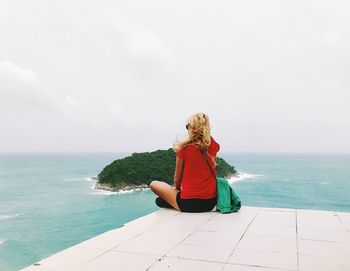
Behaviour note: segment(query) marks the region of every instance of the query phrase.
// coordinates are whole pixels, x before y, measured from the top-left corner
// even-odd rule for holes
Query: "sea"
[[[155,195],[148,189],[128,192],[114,193],[94,189],[94,182],[91,177],[95,176],[107,165],[113,161],[129,155],[129,153],[21,153],[9,154],[1,153],[0,158],[0,271],[18,270],[71,246],[107,231],[121,226],[125,223],[159,209],[154,203]],[[229,180],[235,191],[239,194],[243,205],[249,206],[293,208],[340,211],[350,212],[350,154],[285,154],[239,153],[223,153],[219,155],[235,167],[240,175]]]

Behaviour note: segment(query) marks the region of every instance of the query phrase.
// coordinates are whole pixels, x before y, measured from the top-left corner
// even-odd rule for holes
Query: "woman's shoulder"
[[[215,145],[219,145],[219,144],[211,135],[211,146],[212,144]]]
[[[211,142],[209,148],[212,152],[216,152],[215,153],[219,151],[220,147],[220,144],[216,142],[214,138],[211,136]]]
[[[193,143],[189,143],[184,146],[180,147],[177,151],[183,151],[189,148],[194,147],[194,144]]]
[[[194,145],[191,143],[189,144],[188,144],[180,148],[176,151],[176,155],[180,158],[184,159],[186,153],[192,149],[193,147],[194,149]]]

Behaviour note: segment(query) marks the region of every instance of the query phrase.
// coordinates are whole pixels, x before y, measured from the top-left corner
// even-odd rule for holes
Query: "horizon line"
[[[151,152],[159,150],[165,150],[163,149],[156,149],[158,150],[142,151],[21,151],[1,152],[0,150],[0,155],[7,154],[111,154],[115,153],[124,154],[140,153],[147,152]],[[307,152],[303,151],[293,152],[288,151],[282,152],[276,152],[272,151],[268,152],[262,151],[222,151],[224,152],[219,152],[219,156],[221,154],[333,154],[346,155],[350,155],[350,152]]]

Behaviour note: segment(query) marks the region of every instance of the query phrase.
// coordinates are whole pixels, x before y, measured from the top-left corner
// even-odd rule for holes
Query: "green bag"
[[[215,177],[217,185],[217,210],[222,213],[230,213],[239,211],[241,207],[241,201],[238,195],[230,185],[226,179],[218,177],[219,178],[216,177],[210,164],[204,154],[204,151],[201,150],[201,153],[209,168],[213,176]]]
[[[227,180],[223,178],[216,178],[217,182],[217,210],[222,213],[230,213],[239,211],[241,207],[241,201],[238,195],[234,190],[229,184]]]

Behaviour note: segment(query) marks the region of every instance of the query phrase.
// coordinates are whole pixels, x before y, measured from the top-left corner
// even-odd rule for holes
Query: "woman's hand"
[[[179,191],[180,192],[181,191],[181,187],[179,188],[177,188],[174,184],[173,189]]]

